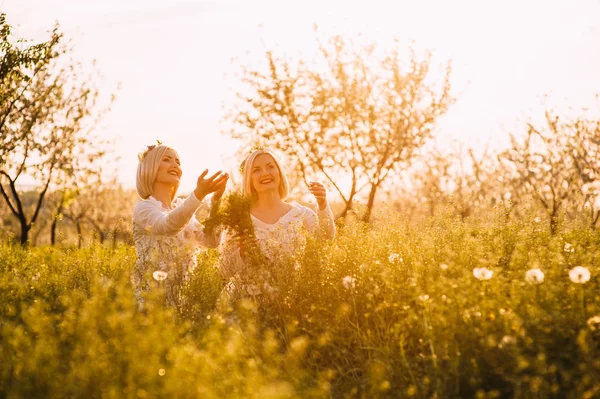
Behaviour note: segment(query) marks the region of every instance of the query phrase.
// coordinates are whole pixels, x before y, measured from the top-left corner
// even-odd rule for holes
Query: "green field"
[[[138,311],[128,277],[136,258],[134,248],[124,245],[114,249],[96,244],[80,249],[44,247],[24,249],[6,242],[0,248],[0,362],[0,397],[89,398],[97,397],[302,398],[388,397],[441,398],[467,397],[570,398],[591,398],[600,396],[600,312],[598,288],[600,233],[565,224],[555,236],[550,235],[544,220],[531,217],[508,223],[499,215],[489,215],[487,222],[462,222],[450,216],[409,228],[398,216],[369,226],[354,221],[340,227],[337,239],[330,244],[311,243],[299,267],[290,273],[279,273],[276,296],[266,304],[249,300],[230,305],[219,297],[223,283],[216,268],[218,252],[203,253],[178,309],[164,309],[158,288],[144,311]],[[585,284],[571,281],[587,277],[568,272],[578,265],[586,268],[592,276]],[[526,271],[539,267],[544,274],[542,282],[526,279]],[[481,270],[482,266],[494,272],[489,280],[480,280]]]

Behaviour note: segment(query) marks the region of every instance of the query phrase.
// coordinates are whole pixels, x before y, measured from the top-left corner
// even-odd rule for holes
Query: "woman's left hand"
[[[314,195],[317,201],[320,210],[325,210],[327,206],[326,189],[321,183],[317,182],[310,182],[309,187],[310,192]]]

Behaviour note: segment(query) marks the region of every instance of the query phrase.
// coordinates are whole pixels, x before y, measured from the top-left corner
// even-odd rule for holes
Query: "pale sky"
[[[95,59],[104,77],[103,86],[106,95],[121,83],[116,103],[99,128],[103,136],[117,139],[119,180],[128,187],[134,187],[137,153],[157,139],[169,144],[179,152],[184,172],[180,192],[190,192],[201,169],[227,168],[236,149],[233,143],[221,134],[224,103],[230,101],[238,83],[232,57],[254,65],[268,47],[294,55],[299,53],[310,54],[314,45],[313,24],[317,23],[323,33],[362,34],[381,43],[389,42],[395,35],[405,44],[414,41],[417,49],[431,49],[437,64],[452,58],[453,68],[452,80],[458,100],[439,124],[438,138],[442,147],[456,140],[479,149],[488,144],[498,149],[508,144],[508,131],[516,131],[528,117],[542,117],[542,96],[550,94],[551,104],[566,112],[567,107],[595,107],[594,95],[600,92],[600,0],[531,0],[477,1],[456,0],[284,1],[79,0],[0,0],[0,11],[5,12],[19,37],[43,41],[56,20],[75,46],[74,57],[85,64]]]

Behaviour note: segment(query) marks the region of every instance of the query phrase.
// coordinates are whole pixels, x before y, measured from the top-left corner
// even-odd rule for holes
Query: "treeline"
[[[524,212],[538,212],[540,219],[554,235],[561,220],[577,220],[595,229],[600,215],[600,165],[598,149],[600,142],[600,113],[582,112],[579,116],[564,118],[559,111],[547,110],[544,124],[525,124],[506,150],[477,154],[469,148],[451,151],[435,149],[435,133],[438,119],[456,102],[451,87],[451,63],[435,66],[431,55],[398,45],[384,48],[373,43],[336,36],[322,40],[318,38],[319,51],[314,59],[292,58],[266,51],[263,67],[240,65],[242,85],[236,100],[230,104],[226,134],[240,141],[243,147],[264,146],[284,154],[299,199],[305,182],[316,179],[327,184],[340,219],[354,214],[366,222],[372,221],[375,208],[386,201],[413,221],[451,212],[463,220],[500,209],[507,219],[521,217]],[[113,157],[109,144],[94,132],[102,116],[107,112],[115,96],[99,96],[97,71],[71,60],[71,49],[56,26],[46,42],[34,44],[11,36],[11,27],[0,13],[0,214],[3,232],[24,244],[57,243],[62,225],[64,235],[73,234],[79,246],[90,232],[103,242],[108,236],[130,242],[130,214],[136,195],[101,177],[107,175],[103,168]],[[21,191],[22,183],[35,180],[36,190]]]

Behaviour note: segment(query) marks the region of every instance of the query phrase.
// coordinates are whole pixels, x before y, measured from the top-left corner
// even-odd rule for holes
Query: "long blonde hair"
[[[242,163],[241,167],[242,171],[242,193],[244,196],[253,197],[257,194],[252,185],[251,175],[252,173],[252,167],[255,160],[258,155],[267,154],[272,157],[279,171],[280,178],[279,191],[280,198],[283,200],[287,199],[289,192],[289,183],[282,164],[274,152],[264,149],[258,149],[249,154]]]
[[[157,144],[159,145],[150,146],[143,152],[138,155],[139,162],[138,165],[136,179],[136,189],[140,198],[146,199],[153,194],[153,187],[162,158],[167,150],[173,149],[163,144]],[[172,192],[171,199],[172,201],[174,199],[180,183],[177,183]]]

